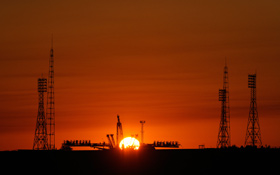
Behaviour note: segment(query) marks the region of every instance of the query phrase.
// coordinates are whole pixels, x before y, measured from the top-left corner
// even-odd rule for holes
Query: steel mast
[[[260,128],[258,114],[257,110],[256,95],[256,74],[249,74],[248,77],[248,86],[251,90],[251,98],[249,116],[248,121],[246,134],[245,141],[245,146],[250,146],[257,147],[257,146],[261,147],[262,145]]]
[[[222,148],[229,147],[231,146],[230,129],[230,121],[229,102],[229,91],[228,74],[228,70],[227,63],[224,68],[223,83],[223,89],[219,89],[219,101],[221,101],[221,117],[219,129],[217,144],[217,148]]]
[[[52,39],[50,54],[49,65],[48,83],[47,98],[47,111],[48,127],[49,127],[48,132],[49,139],[48,141],[48,145],[50,150],[55,149],[55,111],[54,92],[54,64],[53,45],[53,36]]]
[[[38,91],[39,99],[38,112],[36,126],[34,139],[33,146],[33,150],[47,150],[48,148],[47,126],[46,117],[45,119],[44,100],[44,96],[47,91],[47,79],[45,78],[38,78]]]
[[[145,143],[144,142],[144,131],[143,126],[145,123],[145,121],[140,121],[141,125],[141,144]]]

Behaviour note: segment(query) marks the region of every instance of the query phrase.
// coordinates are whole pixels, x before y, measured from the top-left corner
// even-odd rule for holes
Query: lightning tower
[[[256,95],[256,74],[249,74],[248,77],[248,86],[251,90],[251,98],[249,116],[248,121],[246,134],[245,141],[245,146],[250,146],[257,147],[257,146],[261,147],[262,145],[260,128],[258,114],[257,110]]]
[[[34,139],[33,146],[33,150],[47,150],[48,148],[47,126],[46,117],[45,119],[44,100],[44,96],[47,91],[47,79],[45,78],[39,78],[38,81],[38,89],[39,99],[38,112],[36,126]]]
[[[219,89],[219,101],[221,101],[221,117],[218,135],[217,146],[217,148],[222,148],[229,147],[231,146],[230,133],[230,121],[229,102],[229,91],[228,74],[228,70],[227,63],[224,68],[223,83],[223,89]]]
[[[145,121],[140,121],[141,125],[141,142],[143,145],[144,141],[144,131],[143,126],[145,123]]]
[[[47,111],[48,127],[48,137],[49,135],[48,142],[48,146],[50,150],[55,149],[55,112],[54,93],[54,65],[53,46],[53,39],[52,37],[52,41],[50,53],[49,66],[48,82],[47,97]]]

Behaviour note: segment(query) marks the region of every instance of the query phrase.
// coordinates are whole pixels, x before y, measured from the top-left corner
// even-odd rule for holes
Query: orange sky
[[[257,100],[263,144],[280,147],[280,70],[280,1],[266,0],[232,2],[210,1],[184,1],[178,0],[150,1],[68,1],[51,1],[0,1],[0,8],[0,78],[0,150],[15,149],[32,149],[38,105],[37,79],[42,73],[47,77],[51,34],[54,36],[56,129],[56,147],[59,148],[64,139],[89,139],[95,142],[107,141],[106,134],[116,132],[116,117],[119,113],[126,137],[136,133],[140,134],[140,120],[146,120],[145,129],[145,142],[152,142],[156,140],[177,140],[186,148],[197,148],[200,143],[208,147],[216,147],[220,113],[220,103],[218,99],[218,91],[222,86],[222,76],[225,59],[227,56],[229,71],[231,125],[232,144],[239,146],[244,145],[250,100],[250,91],[247,86],[247,74],[257,72]]]

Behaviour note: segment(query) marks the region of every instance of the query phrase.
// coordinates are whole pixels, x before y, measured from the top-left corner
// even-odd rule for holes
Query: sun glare
[[[138,150],[140,146],[140,143],[136,138],[132,137],[127,137],[125,138],[121,141],[119,145],[120,149],[129,149]]]

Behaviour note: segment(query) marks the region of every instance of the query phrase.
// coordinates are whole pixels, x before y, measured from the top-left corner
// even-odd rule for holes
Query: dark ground
[[[30,150],[8,151],[0,152],[1,162],[1,172],[5,172],[8,174],[24,174],[28,175],[33,174],[46,174],[50,175],[57,174],[74,175],[83,174],[131,174],[129,175],[142,174],[144,175],[149,174],[279,174],[280,166],[280,149],[239,149],[192,149],[170,150],[149,150],[127,151],[59,151],[34,151]]]

